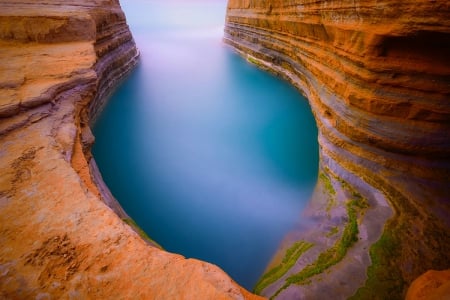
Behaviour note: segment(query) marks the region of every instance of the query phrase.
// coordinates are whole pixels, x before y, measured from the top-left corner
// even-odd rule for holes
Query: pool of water
[[[249,64],[221,41],[225,3],[219,2],[130,1],[121,1],[141,54],[141,60],[137,68],[112,96],[93,128],[96,138],[93,153],[105,181],[125,210],[149,236],[162,245],[166,250],[213,263],[221,267],[235,280],[250,290],[261,275],[283,237],[299,219],[302,210],[311,195],[317,178],[318,166],[317,130],[308,102],[289,84]]]

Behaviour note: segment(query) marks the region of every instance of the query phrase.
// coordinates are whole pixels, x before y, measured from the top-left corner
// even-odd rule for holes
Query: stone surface
[[[228,5],[224,40],[257,65],[278,74],[294,84],[309,100],[319,128],[319,140],[322,169],[345,180],[363,195],[368,193],[354,178],[358,177],[385,197],[394,212],[394,216],[387,221],[379,220],[378,226],[384,226],[380,241],[370,250],[372,265],[368,270],[368,279],[355,298],[401,299],[405,296],[407,286],[418,276],[427,270],[450,267],[450,161],[450,59],[450,4],[444,1],[412,0],[408,1],[342,0],[313,1],[305,0],[229,0]],[[291,295],[287,288],[285,295],[279,294],[280,299]],[[327,271],[337,275],[337,266]],[[320,281],[312,278],[312,287]],[[344,299],[353,293],[343,295]]]
[[[446,300],[450,299],[450,270],[440,271],[430,270],[423,274],[413,281],[407,293],[406,300]]]
[[[137,62],[138,54],[123,14],[117,1],[87,0],[8,1],[0,0],[0,248],[0,298],[7,299],[260,299],[239,286],[216,266],[163,251],[148,244],[113,211],[121,213],[118,207],[109,208],[103,200],[111,201],[105,186],[100,184],[101,176],[92,173],[95,165],[90,154],[90,146],[94,140],[88,124],[100,110],[107,95]]]

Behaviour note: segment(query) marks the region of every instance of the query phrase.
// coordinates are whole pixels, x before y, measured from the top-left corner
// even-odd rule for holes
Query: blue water
[[[93,153],[106,183],[127,212],[147,233],[167,250],[189,257],[198,258],[218,265],[240,284],[250,289],[254,286],[284,236],[298,220],[302,210],[309,198],[317,178],[318,166],[317,130],[308,102],[289,84],[249,64],[221,42],[225,5],[222,1],[135,1],[121,1],[142,56],[139,66],[114,94],[94,126],[95,142]]]

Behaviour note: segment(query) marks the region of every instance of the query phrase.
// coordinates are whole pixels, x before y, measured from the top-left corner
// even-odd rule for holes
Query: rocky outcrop
[[[415,0],[411,1],[335,0],[319,1],[297,0],[229,0],[226,20],[225,41],[254,63],[289,80],[308,98],[319,128],[321,169],[333,192],[331,196],[343,207],[349,203],[346,199],[366,199],[370,206],[367,210],[375,209],[387,201],[393,212],[393,217],[368,219],[366,214],[358,216],[359,240],[345,250],[345,259],[321,265],[323,259],[336,245],[327,238],[320,246],[324,251],[307,250],[287,273],[261,288],[262,295],[288,298],[292,296],[310,296],[333,287],[330,292],[341,297],[392,299],[404,298],[407,286],[417,277],[428,269],[445,269],[450,267],[450,184],[450,64],[447,56],[450,51],[450,6],[444,1]],[[352,265],[366,276],[361,284],[342,289],[349,282],[336,280],[342,267]],[[327,205],[313,204],[309,216],[324,216]],[[370,246],[358,248],[360,243],[374,238],[378,241]],[[302,271],[317,264],[322,266],[305,275]],[[381,233],[373,232],[370,228],[382,226]],[[299,240],[314,236],[306,234],[296,236]],[[336,189],[348,192],[340,196]],[[372,226],[364,227],[364,222],[369,222]],[[351,219],[350,214],[342,220]],[[364,264],[366,256],[371,258]]]
[[[430,270],[425,273],[414,280],[409,289],[405,300],[437,300],[441,299],[444,300],[450,298],[450,270],[438,271]]]
[[[148,244],[110,208],[101,200],[107,200],[107,189],[101,184],[101,176],[91,173],[96,168],[89,151],[94,138],[89,128],[89,122],[101,108],[106,96],[137,62],[138,54],[123,14],[117,1],[99,0],[79,0],[75,1],[51,0],[41,2],[20,0],[12,1],[0,0],[0,254],[0,298],[5,299],[136,299],[232,299],[257,298],[241,288],[216,266],[163,251]]]

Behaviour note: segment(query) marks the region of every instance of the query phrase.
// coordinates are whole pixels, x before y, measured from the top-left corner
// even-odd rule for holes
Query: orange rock
[[[0,0],[0,247],[0,299],[261,299],[244,290],[217,266],[163,251],[148,244],[109,207],[104,202],[108,193],[105,186],[97,185],[101,180],[98,174],[92,174],[89,167],[91,163],[90,146],[93,141],[89,128],[89,122],[101,108],[107,94],[136,65],[138,53],[118,2],[111,0],[50,0],[39,3],[35,1],[14,1]]]
[[[446,300],[450,299],[450,270],[440,271],[430,270],[417,278],[413,282],[409,288],[406,296],[406,300]]]
[[[450,10],[447,1],[341,0],[314,1],[304,0],[228,0],[224,41],[264,68],[275,72],[299,88],[308,99],[318,126],[321,163],[325,172],[339,174],[344,181],[356,175],[387,198],[396,215],[384,224],[384,245],[377,253],[378,268],[368,282],[373,285],[365,288],[366,297],[403,298],[407,284],[426,270],[440,268],[450,268],[450,207],[449,203],[450,187],[450,59]],[[363,195],[366,191],[352,181],[347,183]],[[388,290],[394,291],[396,295],[389,295]]]

